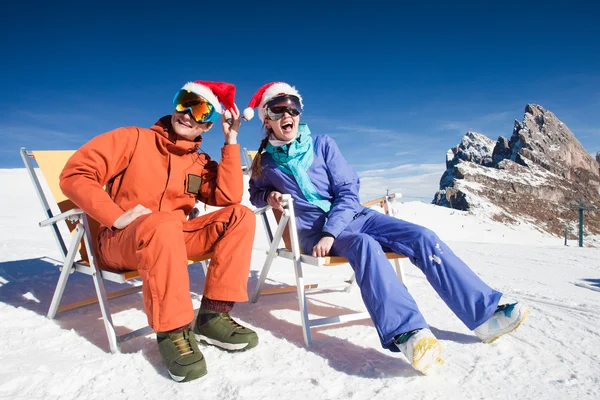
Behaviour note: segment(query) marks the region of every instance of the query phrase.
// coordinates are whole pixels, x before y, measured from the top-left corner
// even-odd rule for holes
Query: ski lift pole
[[[568,246],[568,227],[565,223],[564,230],[564,246]]]
[[[590,206],[586,207],[584,203],[584,198],[579,198],[579,204],[568,206],[572,210],[579,210],[579,236],[578,240],[579,244],[579,247],[583,247],[584,223],[584,210],[592,211],[597,210],[598,207],[592,203]]]

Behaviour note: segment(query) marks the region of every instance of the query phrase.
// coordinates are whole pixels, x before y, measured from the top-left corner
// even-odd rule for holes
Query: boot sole
[[[256,344],[252,345],[249,343],[228,343],[219,341],[215,339],[210,338],[200,334],[195,334],[196,340],[201,343],[215,346],[227,351],[231,352],[235,352],[244,351],[252,348],[256,346]]]
[[[172,374],[168,369],[167,371],[172,379],[177,382],[181,383],[184,382],[188,382],[202,377],[206,375],[208,371],[207,372],[207,368],[202,370],[194,370],[187,373],[186,376],[179,376]]]
[[[431,375],[436,373],[436,372],[445,362],[441,357],[442,348],[441,344],[437,339],[430,337],[425,337],[418,341],[414,346],[412,364],[414,368],[425,375]]]
[[[527,307],[524,312],[523,316],[517,324],[513,327],[505,332],[502,333],[485,342],[489,344],[495,341],[501,337],[514,331],[524,322],[527,317],[529,313],[529,307]]]

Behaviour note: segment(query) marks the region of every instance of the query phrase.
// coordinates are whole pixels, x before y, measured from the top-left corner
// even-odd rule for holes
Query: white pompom
[[[228,120],[232,118],[232,114],[231,114],[230,110],[226,110],[224,114],[225,119]]]
[[[254,116],[254,112],[253,108],[246,108],[243,112],[243,119],[246,121],[250,121]]]

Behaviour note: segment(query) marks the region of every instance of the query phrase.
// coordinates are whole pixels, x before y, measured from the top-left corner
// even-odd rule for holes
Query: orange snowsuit
[[[141,276],[145,309],[150,326],[157,332],[169,331],[190,323],[194,317],[187,267],[189,258],[213,251],[204,288],[204,296],[214,300],[235,301],[247,301],[247,284],[255,227],[255,218],[253,212],[240,204],[243,192],[243,181],[239,145],[224,145],[220,163],[213,161],[204,153],[198,153],[199,144],[185,140],[171,131],[170,115],[160,119],[151,129],[132,127],[119,128],[97,136],[84,145],[70,158],[60,176],[60,186],[64,194],[86,213],[101,224],[98,241],[98,249],[101,265],[110,270],[138,270]],[[139,203],[153,212],[142,216],[120,231],[112,227],[117,218]],[[195,205],[197,199],[210,205],[226,207],[188,221],[187,216]]]

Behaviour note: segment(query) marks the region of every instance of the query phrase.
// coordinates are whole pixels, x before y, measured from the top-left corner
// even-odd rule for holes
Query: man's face
[[[171,124],[173,129],[175,133],[187,140],[194,141],[198,136],[212,128],[213,123],[198,123],[190,116],[188,112],[182,112],[174,111],[171,120]]]

